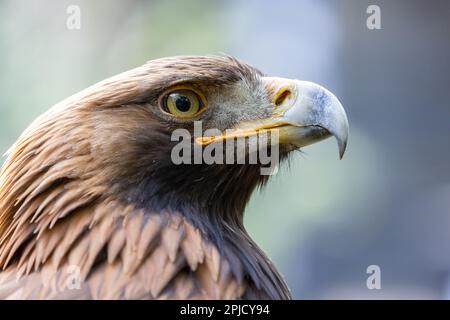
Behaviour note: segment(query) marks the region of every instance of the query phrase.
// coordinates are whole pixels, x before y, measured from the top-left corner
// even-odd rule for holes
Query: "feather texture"
[[[145,220],[139,210],[130,212],[125,218],[121,213],[122,206],[114,205],[115,211],[111,211],[86,232],[57,232],[74,225],[69,219],[58,225],[58,229],[45,233],[39,242],[30,243],[26,252],[28,259],[24,258],[16,264],[9,265],[0,277],[0,298],[11,298],[30,299],[39,298],[50,299],[74,296],[79,298],[128,299],[155,298],[182,299],[194,297],[206,299],[235,299],[243,296],[244,282],[239,283],[232,273],[228,261],[221,256],[215,246],[199,236],[193,241],[190,234],[198,234],[198,230],[177,214],[152,215]],[[18,276],[16,272],[30,260],[34,258],[35,266],[33,270],[27,269]],[[102,249],[109,250],[109,258],[102,257]],[[69,285],[71,276],[73,281],[80,281],[80,286]],[[138,246],[146,246],[139,251],[144,252],[139,259],[137,253]],[[47,244],[53,247],[50,254],[44,252]],[[193,248],[194,256],[184,254],[191,251],[183,248]],[[59,243],[52,242],[52,237],[59,238]],[[79,223],[78,228],[87,226]],[[95,259],[102,259],[95,265]],[[141,242],[138,237],[146,237]],[[18,250],[14,246],[10,250]],[[72,246],[66,246],[69,241]]]

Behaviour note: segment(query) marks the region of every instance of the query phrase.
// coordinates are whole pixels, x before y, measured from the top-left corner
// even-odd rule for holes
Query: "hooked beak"
[[[331,136],[336,138],[338,145],[340,158],[342,158],[347,145],[349,126],[347,117],[344,108],[335,95],[320,85],[311,82],[294,80],[286,80],[278,78],[268,78],[267,81],[273,85],[282,85],[280,95],[287,91],[293,97],[288,97],[277,106],[281,108],[282,116],[277,120],[287,124],[279,127],[281,143],[291,143],[297,147],[301,147],[315,143]]]
[[[344,109],[336,96],[326,89],[319,85],[311,82],[272,77],[264,77],[262,81],[271,100],[274,109],[271,117],[242,125],[233,132],[222,136],[205,137],[198,143],[207,144],[219,140],[240,137],[248,137],[263,131],[279,130],[279,144],[288,144],[300,148],[320,141],[332,136],[336,138],[338,145],[340,159],[344,154],[347,144],[349,127],[348,120]]]

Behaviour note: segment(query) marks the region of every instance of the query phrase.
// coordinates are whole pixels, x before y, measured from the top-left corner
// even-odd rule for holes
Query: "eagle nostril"
[[[275,105],[278,106],[280,106],[286,99],[288,97],[291,95],[291,91],[286,89],[284,89],[279,92],[275,101]]]

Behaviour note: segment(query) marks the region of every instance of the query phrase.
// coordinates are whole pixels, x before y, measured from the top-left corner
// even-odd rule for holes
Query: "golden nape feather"
[[[96,209],[93,216],[89,210],[85,210],[57,225],[52,232],[44,233],[38,240],[28,244],[21,259],[2,272],[0,280],[2,284],[0,294],[2,298],[41,299],[64,299],[68,298],[85,299],[140,299],[144,298],[177,299],[235,299],[241,297],[246,285],[242,275],[234,276],[227,260],[222,258],[216,248],[204,240],[198,230],[177,214],[164,214],[147,217],[143,211],[124,207],[116,203],[104,203]],[[81,280],[80,285],[74,280],[79,276]],[[97,267],[100,259],[105,259]]]

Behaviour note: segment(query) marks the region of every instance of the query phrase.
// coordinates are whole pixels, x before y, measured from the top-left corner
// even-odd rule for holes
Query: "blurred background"
[[[227,53],[256,66],[267,74],[313,81],[325,86],[338,96],[346,109],[351,126],[349,144],[345,158],[339,162],[336,144],[331,140],[306,148],[281,169],[266,188],[254,195],[246,213],[246,225],[250,233],[270,256],[286,278],[296,299],[368,298],[445,299],[450,297],[450,1],[307,0],[277,1],[103,1],[0,0],[0,152],[4,152],[35,117],[62,99],[98,81],[156,58],[171,55]],[[381,290],[368,290],[366,268],[377,264],[381,271]],[[381,29],[369,30],[366,23],[368,5],[378,5],[381,11]],[[81,15],[80,29],[67,29],[67,8],[71,5],[79,6]]]

